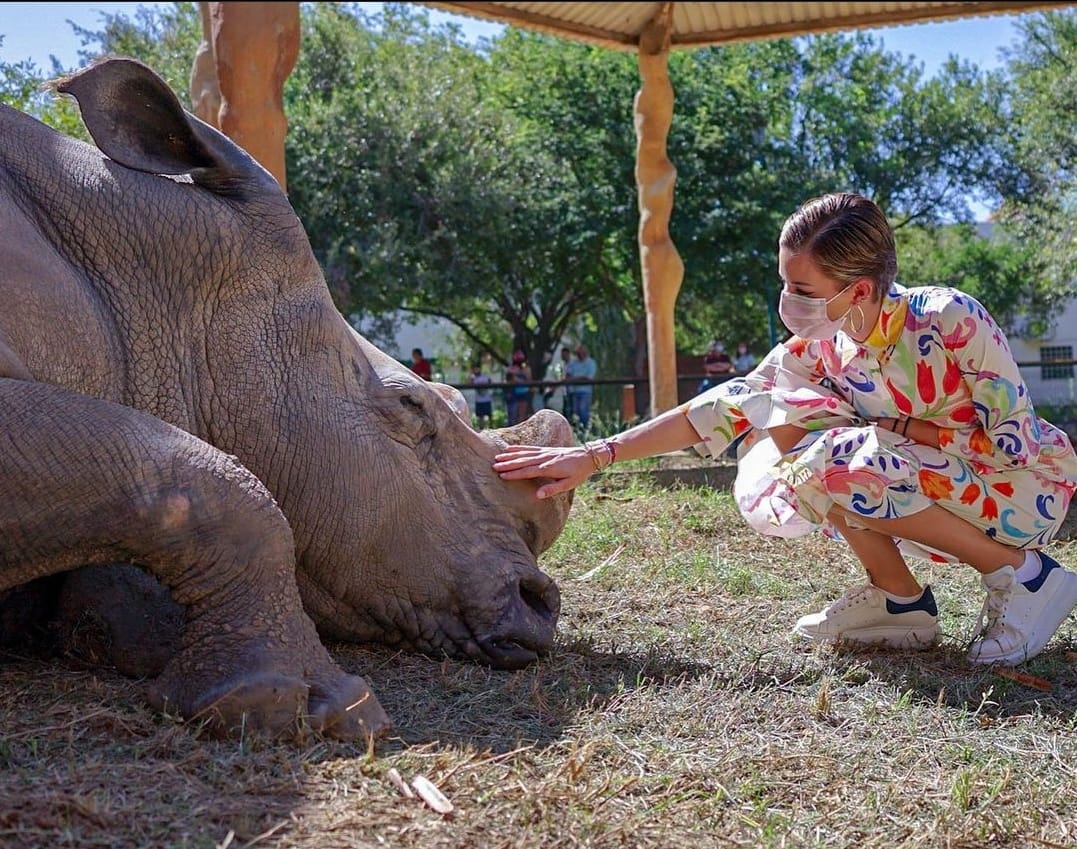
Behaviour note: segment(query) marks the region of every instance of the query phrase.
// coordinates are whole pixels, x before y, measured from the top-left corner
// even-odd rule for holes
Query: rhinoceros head
[[[562,416],[546,410],[514,429],[476,433],[458,413],[444,389],[422,380],[355,332],[335,308],[302,226],[274,179],[228,138],[184,111],[175,96],[151,70],[131,59],[102,62],[61,82],[58,90],[74,95],[99,150],[73,144],[63,156],[80,159],[74,184],[59,197],[88,197],[79,210],[53,212],[64,253],[84,262],[116,317],[110,349],[126,352],[120,400],[164,418],[237,457],[268,486],[292,526],[297,547],[297,579],[305,608],[325,636],[467,657],[504,667],[522,666],[551,645],[559,607],[557,586],[537,568],[536,558],[558,535],[568,517],[569,498],[536,500],[534,483],[504,482],[491,471],[492,456],[508,442],[571,444],[573,433]],[[113,385],[98,375],[84,381],[92,385]]]

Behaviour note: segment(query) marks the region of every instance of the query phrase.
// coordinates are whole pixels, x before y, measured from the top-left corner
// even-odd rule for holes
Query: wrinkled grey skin
[[[183,631],[157,661],[123,656],[175,613],[166,610],[142,633],[128,627],[133,619],[153,617],[147,588],[94,565],[67,584],[60,607],[69,614],[83,605],[114,616],[117,665],[134,673],[158,673],[149,692],[153,704],[212,719],[223,732],[239,721],[276,735],[295,731],[297,714],[328,733],[347,738],[384,730],[388,720],[360,677],[345,675],[330,659],[317,635],[471,659],[506,668],[522,667],[551,646],[559,605],[558,588],[535,564],[565,525],[570,499],[536,500],[533,482],[504,482],[490,471],[493,455],[507,443],[572,444],[564,417],[545,410],[513,430],[477,433],[460,417],[458,392],[426,383],[355,333],[336,310],[301,225],[273,178],[227,138],[187,113],[159,78],[137,61],[110,59],[59,82],[58,90],[75,97],[97,148],[65,138],[15,110],[0,105],[0,484],[0,591],[87,564],[130,563],[147,570],[185,610]]]

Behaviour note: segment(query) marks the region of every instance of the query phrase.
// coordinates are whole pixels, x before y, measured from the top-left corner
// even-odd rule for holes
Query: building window
[[[1056,345],[1054,346],[1043,346],[1040,350],[1041,372],[1041,379],[1045,380],[1066,379],[1074,378],[1073,357],[1073,345]],[[1062,361],[1057,363],[1052,361]]]

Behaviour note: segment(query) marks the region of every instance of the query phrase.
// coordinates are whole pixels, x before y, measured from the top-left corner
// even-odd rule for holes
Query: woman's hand
[[[549,478],[554,482],[544,484],[537,489],[536,496],[541,499],[572,490],[585,481],[596,470],[591,456],[584,447],[549,447],[513,445],[496,455],[493,469],[502,479],[511,480]]]

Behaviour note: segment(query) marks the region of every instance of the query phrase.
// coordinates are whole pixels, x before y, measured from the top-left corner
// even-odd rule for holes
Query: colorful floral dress
[[[906,518],[936,503],[1009,546],[1039,548],[1055,537],[1077,486],[1077,455],[1066,434],[1037,415],[1006,338],[989,313],[972,296],[941,286],[906,289],[895,284],[884,299],[877,326],[863,344],[839,331],[832,340],[810,341],[795,337],[775,347],[752,372],[700,394],[682,408],[702,439],[698,451],[717,457],[739,436],[736,496],[741,513],[755,530],[776,536],[797,536],[819,530],[838,536],[825,517],[835,504],[854,515],[875,518]],[[939,425],[939,448],[917,443],[866,421],[899,415],[925,420]],[[810,432],[782,457],[764,429],[781,424],[796,424]],[[956,560],[948,554],[899,539],[904,552],[937,560]]]

